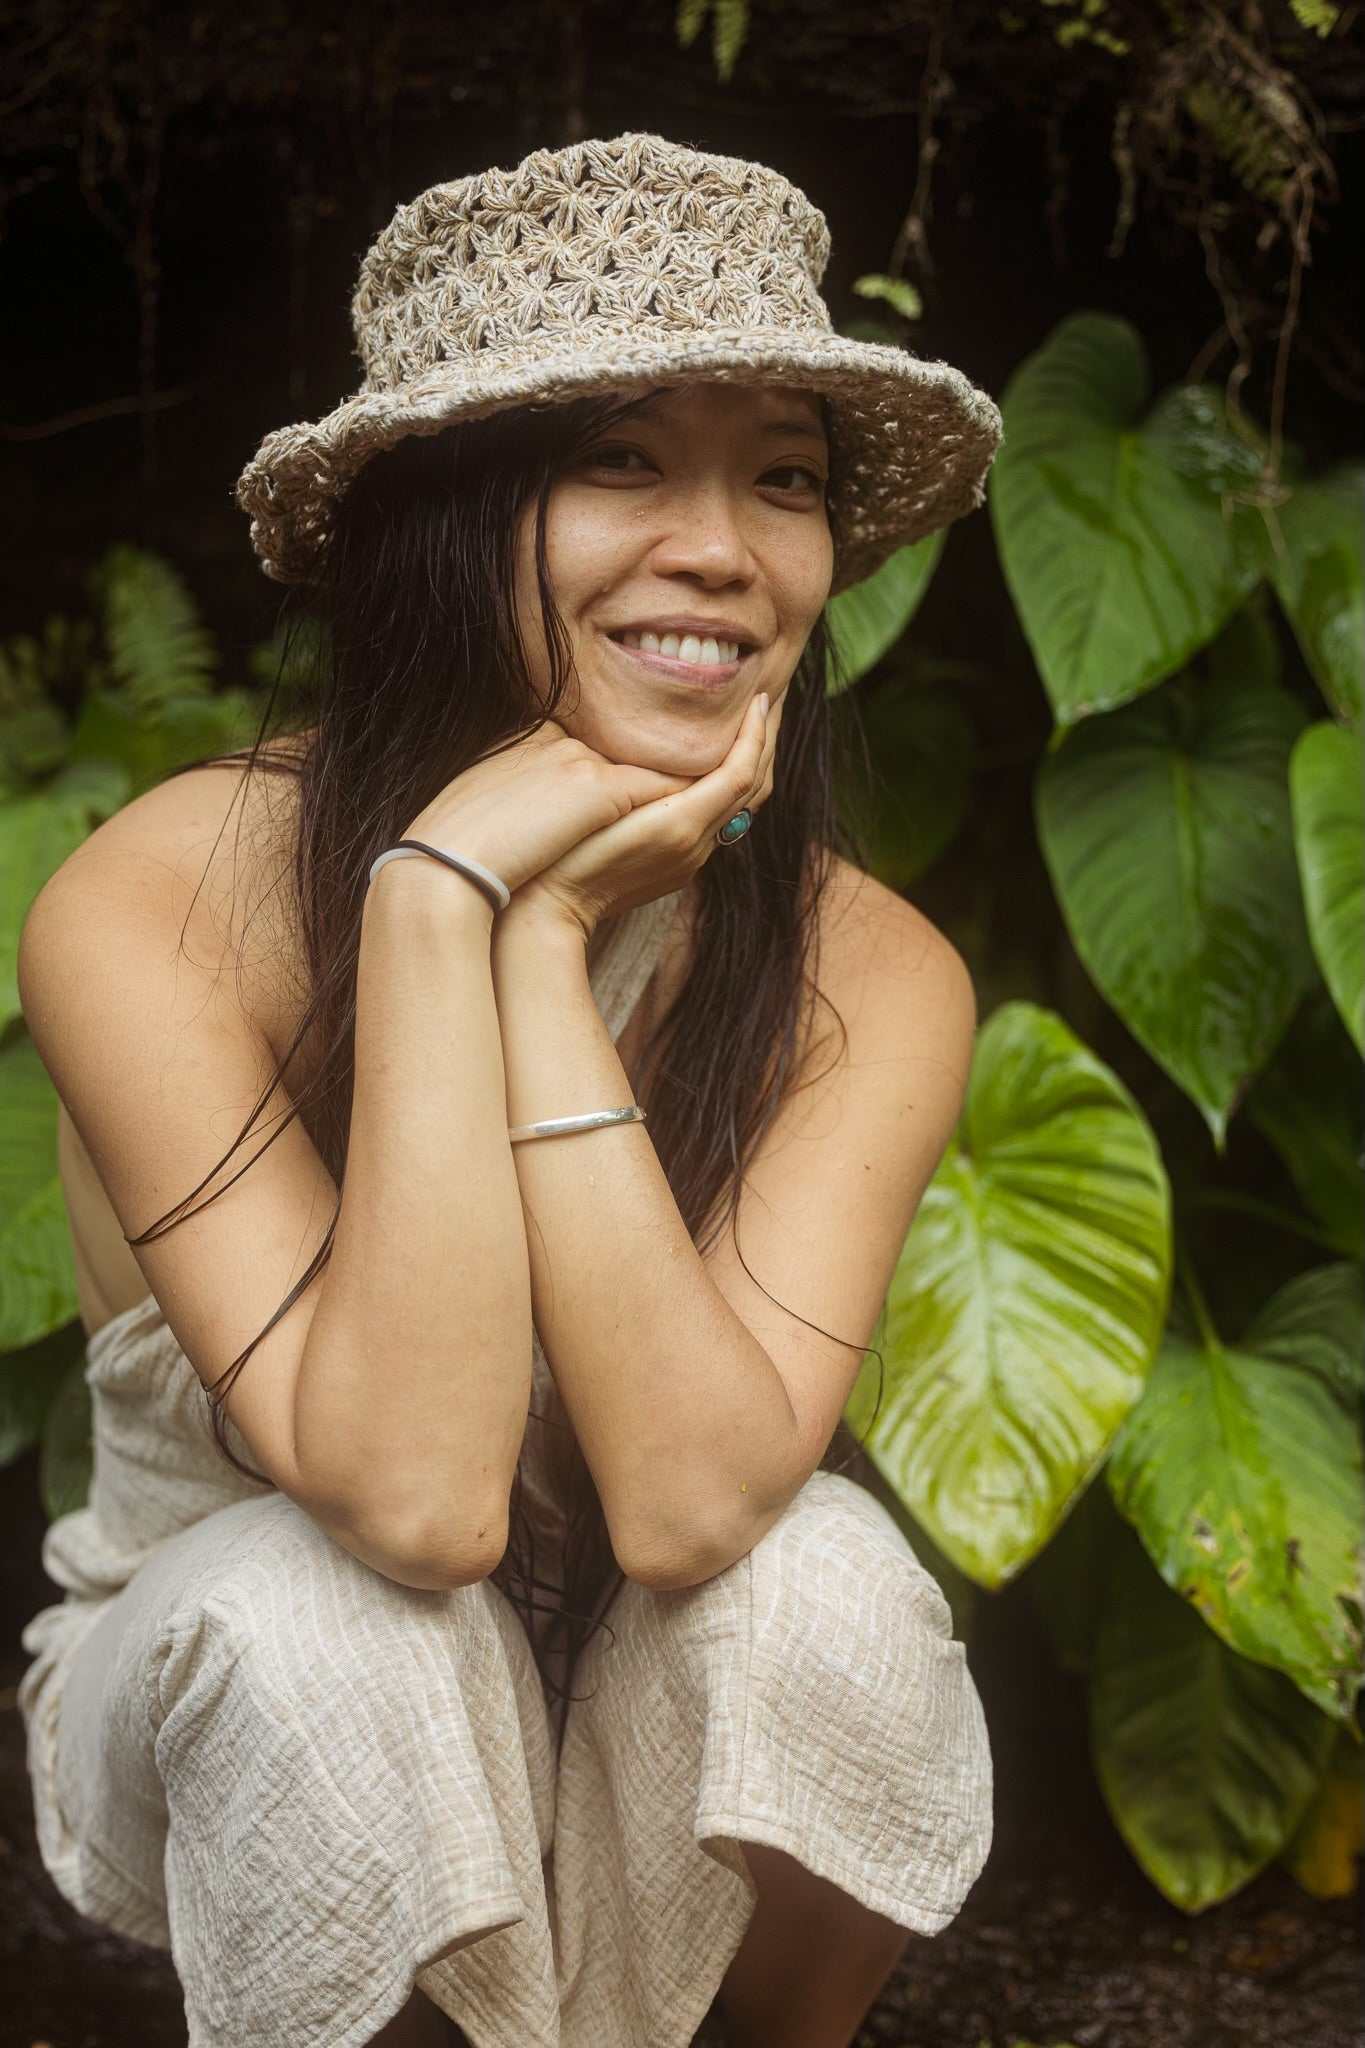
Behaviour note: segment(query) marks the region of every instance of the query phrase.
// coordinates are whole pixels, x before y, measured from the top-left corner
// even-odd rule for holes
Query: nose
[[[724,479],[700,481],[671,500],[668,529],[654,551],[654,568],[662,575],[693,574],[709,585],[749,581],[755,572],[755,562],[734,491]]]

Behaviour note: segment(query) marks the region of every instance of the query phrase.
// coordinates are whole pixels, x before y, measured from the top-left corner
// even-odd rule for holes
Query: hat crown
[[[828,336],[833,324],[819,289],[831,247],[826,217],[786,178],[766,166],[688,148],[652,134],[632,133],[534,152],[510,171],[496,168],[429,188],[399,209],[365,254],[350,311],[367,392],[390,391],[451,358],[516,362],[548,350],[576,350],[624,336],[665,339],[764,329]]]

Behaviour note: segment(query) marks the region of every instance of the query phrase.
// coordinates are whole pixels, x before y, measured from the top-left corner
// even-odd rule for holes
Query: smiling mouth
[[[725,652],[738,646],[737,658],[725,660],[684,659],[676,652],[669,654],[642,646],[640,633],[603,634],[625,657],[662,675],[704,687],[717,687],[730,681],[736,676],[753,650],[733,641],[712,643]],[[704,643],[697,636],[671,634],[655,637],[664,645],[680,647],[687,643],[700,649]]]

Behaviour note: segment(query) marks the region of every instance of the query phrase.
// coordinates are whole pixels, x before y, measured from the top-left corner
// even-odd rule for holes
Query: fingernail
[[[769,707],[769,697],[767,692],[759,693],[758,700],[761,716],[766,717]]]

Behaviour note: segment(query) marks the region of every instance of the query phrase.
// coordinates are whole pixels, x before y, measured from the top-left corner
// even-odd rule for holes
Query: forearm
[[[333,1248],[298,1373],[295,1416],[298,1460],[322,1496],[401,1542],[403,1556],[458,1561],[487,1545],[494,1560],[505,1547],[510,1486],[525,1427],[530,1394],[530,1294],[520,1196],[506,1131],[506,1091],[491,964],[492,912],[469,882],[416,859],[388,864],[366,897],[358,968],[354,1092],[348,1157]]]
[[[601,1497],[619,1562],[640,1574],[706,1556],[752,1524],[767,1495],[766,1467],[787,1469],[796,1424],[783,1383],[766,1353],[712,1282],[685,1226],[645,1122],[525,1141],[511,1147],[522,1194],[534,1324]],[[630,1102],[632,1089],[590,988],[584,943],[562,921],[539,913],[518,917],[516,899],[494,928],[493,971],[508,1091],[508,1121],[513,1124]]]

